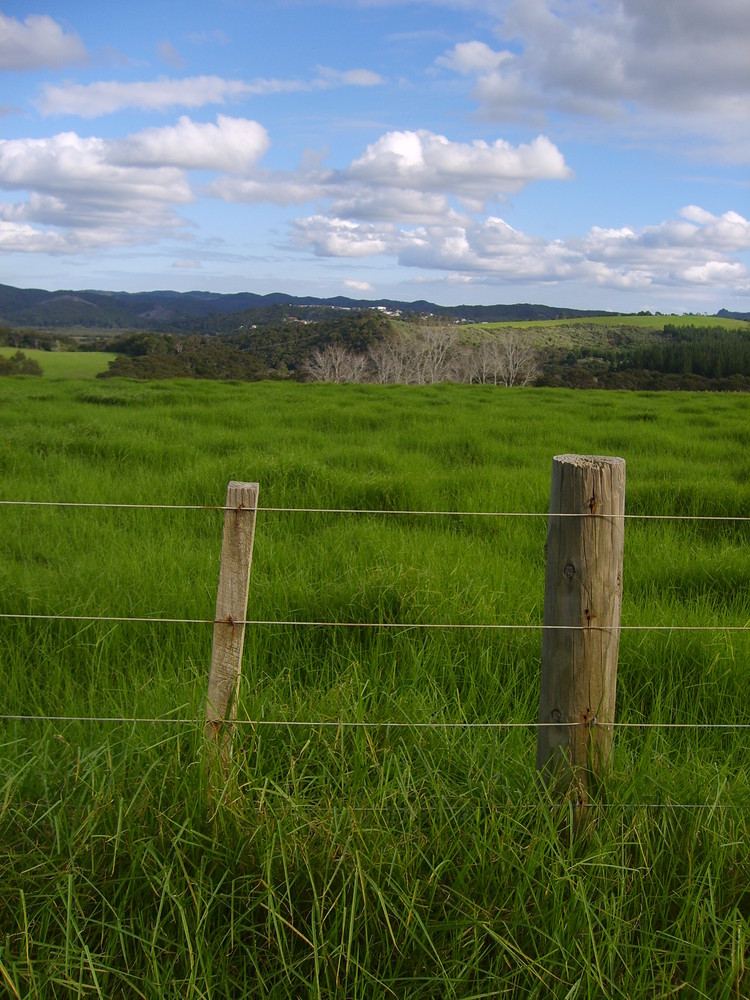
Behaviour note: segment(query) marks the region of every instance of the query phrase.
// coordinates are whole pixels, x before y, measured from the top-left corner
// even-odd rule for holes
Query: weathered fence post
[[[562,455],[553,459],[548,529],[537,757],[537,767],[548,785],[573,797],[582,817],[588,804],[591,778],[603,772],[611,751],[615,704],[621,604],[624,537],[625,460],[614,457]]]
[[[206,738],[227,753],[229,747],[233,721],[236,717],[237,697],[241,673],[241,660],[243,648],[258,494],[258,483],[229,482],[226,496],[221,562],[218,587],[211,662],[206,711]]]

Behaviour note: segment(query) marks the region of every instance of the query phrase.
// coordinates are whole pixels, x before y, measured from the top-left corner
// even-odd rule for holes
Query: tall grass
[[[247,629],[238,733],[225,783],[211,791],[200,726],[211,644],[211,625],[1,620],[2,714],[164,719],[157,723],[0,721],[0,980],[10,997],[518,997],[741,997],[749,995],[748,729],[619,728],[611,773],[599,791],[590,835],[575,839],[569,807],[547,801],[534,776],[534,729],[488,725],[535,721],[541,639],[538,629],[511,631],[265,625]],[[628,513],[749,515],[748,397],[432,388],[6,381],[0,401],[0,499],[221,505],[228,479],[259,480],[261,507],[545,512],[552,455],[563,452],[619,454],[628,460]],[[259,620],[433,625],[542,622],[545,518],[259,512],[248,615]],[[0,507],[0,612],[212,619],[221,539],[221,511]],[[628,521],[623,625],[748,625],[747,522]],[[621,642],[617,718],[634,723],[750,723],[750,675],[747,632],[624,631]]]

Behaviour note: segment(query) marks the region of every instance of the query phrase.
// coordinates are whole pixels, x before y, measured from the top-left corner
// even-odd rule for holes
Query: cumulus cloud
[[[492,143],[479,140],[469,144],[452,142],[445,137],[425,130],[387,133],[368,146],[360,156],[341,170],[301,170],[294,174],[277,172],[258,173],[246,178],[221,177],[211,184],[209,190],[215,196],[226,200],[253,203],[267,201],[285,205],[320,200],[328,201],[328,214],[344,219],[394,221],[417,223],[455,220],[467,211],[482,212],[487,203],[497,201],[535,181],[567,179],[572,175],[557,147],[547,137],[539,136],[530,143],[514,146],[500,139]]]
[[[378,254],[392,253],[399,237],[395,227],[376,226],[328,217],[320,215],[298,220],[295,224],[295,242],[301,246],[312,247],[317,256],[354,258]]]
[[[369,87],[382,83],[382,79],[376,74],[364,69],[341,71],[319,68],[317,77],[311,80],[260,78],[248,81],[207,75],[181,78],[160,77],[154,80],[133,82],[101,81],[85,85],[78,84],[46,85],[35,105],[43,115],[69,114],[87,118],[96,117],[129,108],[152,111],[181,107],[193,109],[215,104],[221,105],[254,96],[321,90],[344,86]]]
[[[63,252],[66,248],[66,238],[59,233],[43,231],[26,224],[21,224],[4,219],[0,208],[0,251],[9,253],[14,252],[48,253]]]
[[[728,147],[742,140],[737,130],[750,126],[750,21],[745,0],[684,0],[656,3],[651,0],[570,0],[562,5],[549,0],[511,0],[498,7],[497,50],[479,41],[458,44],[436,62],[441,66],[475,79],[474,95],[485,117],[496,121],[511,120],[534,113],[543,116],[560,112],[606,120],[631,121],[634,129],[649,125],[703,133],[725,141]]]
[[[270,145],[266,130],[255,121],[218,116],[216,124],[198,124],[183,116],[174,126],[143,130],[124,139],[104,139],[65,132],[43,139],[0,140],[0,188],[16,194],[16,200],[0,204],[0,220],[3,224],[3,247],[20,246],[33,252],[47,245],[55,251],[75,251],[101,245],[122,245],[153,240],[166,233],[181,231],[185,225],[175,209],[195,201],[187,170],[250,170]]]
[[[247,172],[265,153],[271,144],[266,129],[255,121],[218,115],[216,123],[196,123],[186,116],[181,116],[176,125],[146,129],[112,146],[111,153],[121,164],[136,165],[166,165],[192,169],[219,170],[231,173]]]
[[[252,177],[222,176],[208,184],[205,189],[207,194],[225,201],[252,204],[272,204],[280,206],[299,205],[326,197],[328,193],[323,174],[301,171],[297,172],[277,171],[273,172],[258,170]]]
[[[149,128],[121,138],[106,139],[63,132],[44,139],[0,139],[0,187],[11,195],[0,207],[0,251],[72,253],[155,241],[167,234],[183,235],[188,227],[179,210],[197,200],[190,171],[209,171],[216,175],[203,191],[228,201],[311,206],[292,226],[292,244],[321,257],[351,258],[390,257],[406,267],[441,273],[455,280],[498,284],[581,282],[608,288],[646,290],[666,287],[729,289],[735,293],[750,292],[750,221],[736,211],[715,214],[697,204],[688,205],[674,217],[646,227],[591,228],[583,237],[549,240],[513,229],[492,206],[529,183],[569,178],[571,172],[558,148],[545,136],[515,146],[501,140],[460,143],[426,130],[389,132],[379,137],[341,169],[328,168],[316,160],[306,160],[295,172],[266,170],[261,162],[271,142],[265,128],[256,121],[219,115],[213,123],[199,123],[184,115],[171,125]]]
[[[491,144],[479,139],[470,144],[450,142],[446,137],[423,130],[388,133],[366,148],[365,152],[344,172],[346,177],[383,187],[404,188],[417,191],[450,191],[453,195],[483,201],[518,191],[532,181],[570,178],[572,173],[565,163],[563,155],[547,137],[539,136],[530,143],[513,146],[500,138]]]
[[[112,143],[99,138],[83,138],[71,131],[43,139],[0,140],[0,185],[6,189],[27,190],[55,195],[75,195],[81,203],[100,204],[108,201],[115,207],[118,202],[132,199],[157,200],[185,203],[192,197],[182,172],[166,166],[147,168],[124,166],[111,158]]]
[[[71,64],[84,62],[87,58],[86,48],[78,35],[65,32],[59,24],[47,15],[29,15],[23,22],[0,13],[0,69],[17,70],[57,69]]]
[[[680,218],[640,230],[592,228],[582,239],[546,240],[518,232],[499,217],[464,221],[460,224],[407,227],[388,224],[374,225],[318,215],[297,221],[294,234],[296,245],[306,245],[318,256],[355,257],[387,254],[404,266],[445,272],[468,281],[477,280],[498,284],[530,283],[555,284],[564,281],[579,281],[616,289],[653,289],[659,287],[694,287],[707,286],[750,292],[750,272],[740,256],[750,250],[750,222],[733,211],[717,216],[691,205],[682,212]]]

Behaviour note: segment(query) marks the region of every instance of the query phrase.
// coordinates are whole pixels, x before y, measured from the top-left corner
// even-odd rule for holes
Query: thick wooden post
[[[206,711],[206,737],[226,750],[231,737],[232,723],[236,716],[236,704],[241,672],[241,660],[243,647],[258,494],[258,483],[230,482],[227,488],[220,573],[218,586],[211,662]]]
[[[621,604],[624,537],[625,460],[613,457],[562,455],[553,459],[547,545],[544,618],[537,754],[537,766],[547,783],[573,797],[576,804],[586,810],[592,776],[603,773],[611,751],[615,704]]]

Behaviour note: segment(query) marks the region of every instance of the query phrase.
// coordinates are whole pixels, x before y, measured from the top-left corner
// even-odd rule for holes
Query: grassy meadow
[[[36,361],[41,367],[43,376],[51,379],[70,378],[75,379],[93,377],[107,370],[110,361],[114,360],[116,355],[102,352],[82,352],[46,351],[41,349],[23,348],[22,353],[29,359]],[[16,353],[18,349],[14,347],[0,347],[0,356],[10,357]]]
[[[547,801],[536,779],[534,725],[536,719],[541,631],[407,627],[501,623],[538,626],[543,613],[545,517],[478,517],[470,513],[547,511],[552,456],[566,451],[626,458],[628,514],[750,516],[750,399],[747,395],[622,393],[443,385],[424,387],[266,383],[130,382],[26,377],[0,383],[0,501],[221,506],[229,479],[260,482],[260,508],[326,508],[326,513],[259,510],[247,616],[266,622],[341,622],[345,627],[267,624],[247,628],[237,734],[228,778],[211,793],[201,722],[211,651],[211,624],[0,618],[0,973],[6,996],[20,998],[406,997],[739,998],[750,996],[750,766],[750,639],[750,603],[749,522],[635,519],[627,521],[617,720],[651,725],[617,729],[611,772],[598,791],[589,835],[574,838],[571,808]],[[220,511],[1,505],[0,614],[213,619],[224,513]],[[735,724],[749,728],[665,728],[674,723]],[[80,721],[10,719],[29,715],[80,717]],[[627,630],[648,625],[675,626],[667,631]]]

